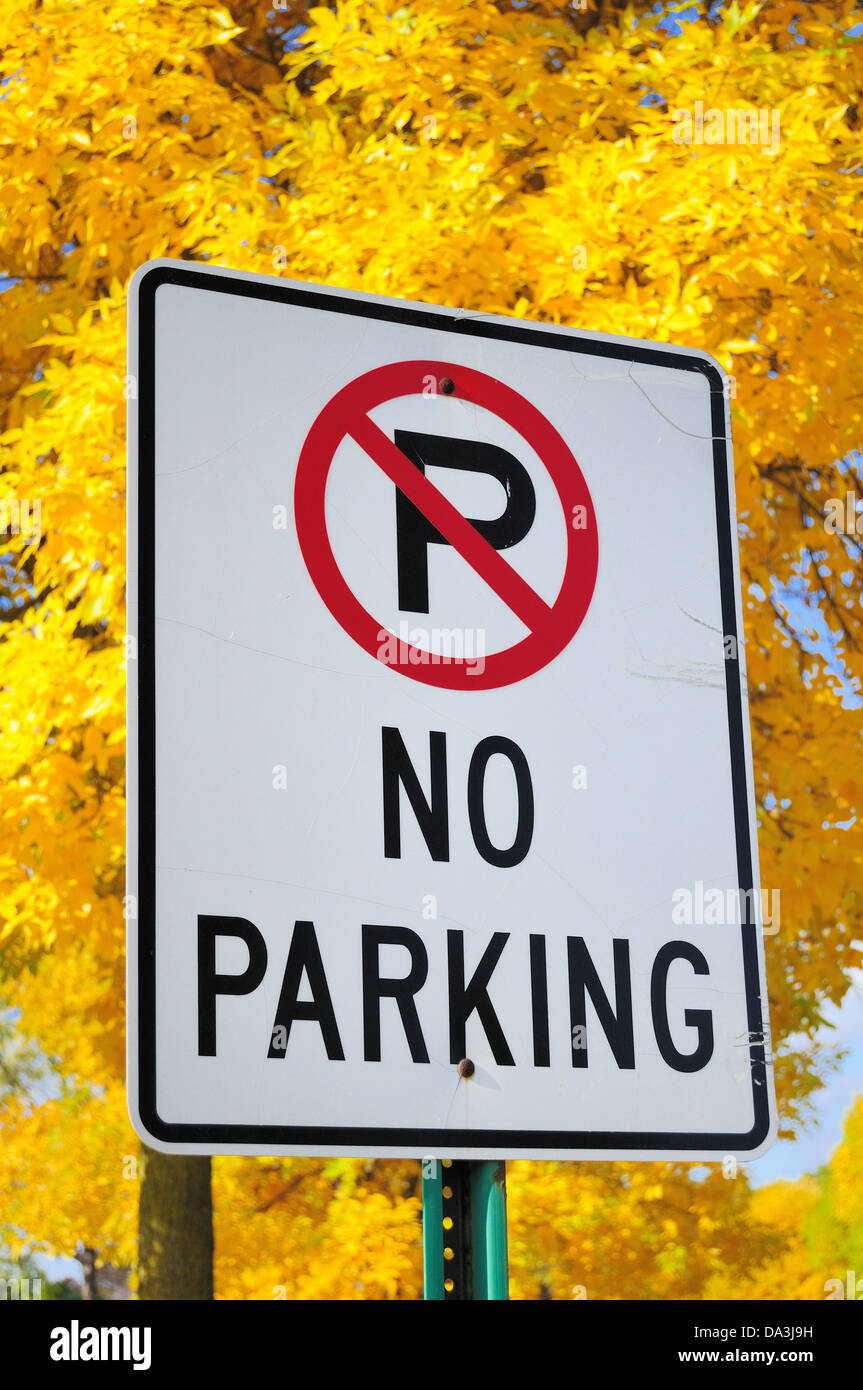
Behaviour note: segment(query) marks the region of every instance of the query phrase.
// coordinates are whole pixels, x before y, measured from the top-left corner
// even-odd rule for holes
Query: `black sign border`
[[[754,1124],[748,1133],[484,1130],[180,1123],[163,1122],[156,1106],[156,1060],[155,863],[156,833],[155,510],[155,334],[157,288],[172,285],[451,332],[455,336],[481,337],[703,373],[709,380],[723,635],[734,638],[733,655],[725,660],[727,705],[739,887],[750,894],[753,887],[753,858],[749,830],[746,754],[736,612],[723,379],[714,364],[702,356],[629,342],[614,343],[530,324],[519,325],[462,315],[453,310],[433,311],[407,303],[378,303],[370,299],[274,282],[265,278],[247,279],[209,267],[194,270],[180,263],[159,262],[144,270],[138,283],[138,442],[138,867],[137,902],[138,924],[138,1114],[150,1137],[160,1145],[213,1146],[213,1152],[246,1144],[264,1155],[281,1146],[362,1149],[364,1145],[392,1150],[392,1156],[419,1149],[444,1156],[459,1149],[492,1149],[501,1156],[522,1150],[628,1151],[745,1153],[756,1149],[770,1133],[770,1111],[759,978],[757,924],[741,924]]]

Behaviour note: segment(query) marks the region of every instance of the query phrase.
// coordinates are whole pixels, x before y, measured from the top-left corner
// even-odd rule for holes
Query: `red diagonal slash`
[[[368,415],[362,414],[353,419],[348,428],[350,435],[450,544],[484,580],[530,631],[544,631],[553,620],[552,609],[498,552],[401,451]]]

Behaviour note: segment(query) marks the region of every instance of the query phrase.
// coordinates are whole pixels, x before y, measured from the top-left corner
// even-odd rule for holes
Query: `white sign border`
[[[730,1155],[751,1161],[769,1148],[777,1131],[767,1001],[762,927],[749,922],[741,925],[754,1123],[749,1133],[729,1134],[602,1131],[494,1131],[167,1123],[159,1116],[156,1097],[155,710],[155,476],[155,300],[159,286],[169,284],[410,324],[465,335],[500,339],[702,373],[710,386],[723,634],[734,639],[734,654],[725,661],[725,671],[739,884],[741,893],[760,886],[754,796],[748,771],[752,766],[740,600],[740,576],[730,430],[728,378],[718,361],[700,350],[630,339],[161,258],[141,265],[131,281],[128,305],[128,391],[127,574],[127,719],[128,741],[127,814],[127,1093],[130,1116],[136,1132],[151,1147],[164,1153],[266,1155],[629,1160],[717,1162]]]

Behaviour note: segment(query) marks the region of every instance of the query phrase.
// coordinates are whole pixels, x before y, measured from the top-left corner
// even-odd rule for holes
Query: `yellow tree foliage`
[[[226,1219],[216,1221],[215,1269],[217,1296],[224,1299],[350,1300],[418,1298],[422,1296],[421,1234],[418,1165],[410,1162],[361,1164],[344,1160],[231,1159],[223,1159],[214,1164],[214,1210]],[[251,1235],[253,1255],[236,1230],[235,1222]]]
[[[129,1128],[122,1091],[114,1088],[102,1099],[74,1093],[31,1107],[16,1100],[5,1107],[3,1141],[0,1147],[0,1190],[3,1194],[4,1241],[14,1253],[31,1252],[57,1256],[73,1255],[79,1246],[98,1250],[101,1263],[131,1267],[135,1258],[137,1229],[137,1144]]]
[[[818,1206],[818,1185],[814,1178],[808,1177],[795,1182],[781,1181],[752,1193],[750,1204],[752,1216],[768,1226],[781,1243],[780,1253],[744,1277],[730,1277],[726,1271],[720,1271],[707,1283],[704,1297],[717,1300],[759,1301],[764,1300],[793,1301],[823,1299],[826,1274],[813,1269],[811,1255],[802,1237],[803,1226]]]
[[[863,1262],[863,1099],[858,1097],[846,1117],[843,1138],[827,1165],[814,1177],[807,1177],[795,1182],[779,1181],[756,1191],[749,1202],[753,1219],[765,1225],[780,1243],[779,1253],[744,1278],[730,1278],[724,1270],[706,1285],[705,1297],[718,1299],[769,1300],[804,1300],[855,1296]],[[855,1293],[849,1293],[848,1270],[852,1271],[851,1285]]]
[[[845,1248],[848,1258],[863,1268],[863,1098],[859,1098],[848,1117],[842,1143],[834,1154],[830,1164],[830,1182],[828,1195],[836,1220],[844,1226],[847,1233]]]
[[[700,1182],[692,1182],[687,1164],[609,1164],[577,1165],[553,1163],[533,1164],[508,1164],[509,1228],[513,1297],[525,1299],[681,1299],[701,1297],[708,1281],[729,1270],[739,1277],[755,1263],[779,1252],[782,1238],[751,1210],[749,1187],[739,1178],[724,1178],[721,1168],[714,1167]]]
[[[720,358],[734,377],[733,418],[762,879],[782,902],[780,931],[766,940],[780,1104],[786,1133],[800,1121],[825,1063],[811,1045],[825,1001],[840,1001],[860,954],[861,718],[853,693],[863,673],[860,537],[824,528],[824,506],[854,486],[862,400],[860,203],[861,14],[853,1],[686,4],[679,23],[644,4],[490,0],[348,0],[309,9],[290,0],[230,0],[218,6],[191,0],[8,0],[0,13],[0,273],[0,467],[5,498],[39,505],[39,526],[9,526],[0,573],[3,667],[0,695],[0,933],[5,997],[78,1095],[80,1125],[103,1130],[104,1187],[78,1201],[79,1240],[125,1252],[123,1157],[136,1143],[122,1124],[124,547],[125,287],[140,263],[161,255],[704,348]],[[623,1287],[656,1297],[678,1287],[697,1297],[720,1263],[742,1269],[755,1257],[744,1232],[742,1182],[694,1181],[685,1165],[516,1166],[512,1179],[514,1271],[522,1296],[583,1284],[612,1298]],[[216,1162],[217,1279],[221,1296],[355,1297],[414,1296],[418,1285],[416,1185],[401,1166]],[[44,1192],[17,1180],[13,1224],[40,1248],[69,1248],[64,1177],[43,1173]],[[38,1105],[17,1099],[4,1117],[4,1165],[26,1176],[47,1133],[65,1134],[69,1101]],[[684,114],[702,109],[764,112],[779,137],[741,143],[679,140]]]

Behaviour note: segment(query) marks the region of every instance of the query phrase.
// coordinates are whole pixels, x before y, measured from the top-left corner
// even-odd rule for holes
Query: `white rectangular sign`
[[[767,1026],[759,887],[726,380],[714,360],[701,352],[159,260],[136,273],[130,301],[129,660],[129,1092],[135,1126],[148,1143],[165,1151],[409,1156],[722,1159],[757,1156],[772,1138],[774,1101]]]

